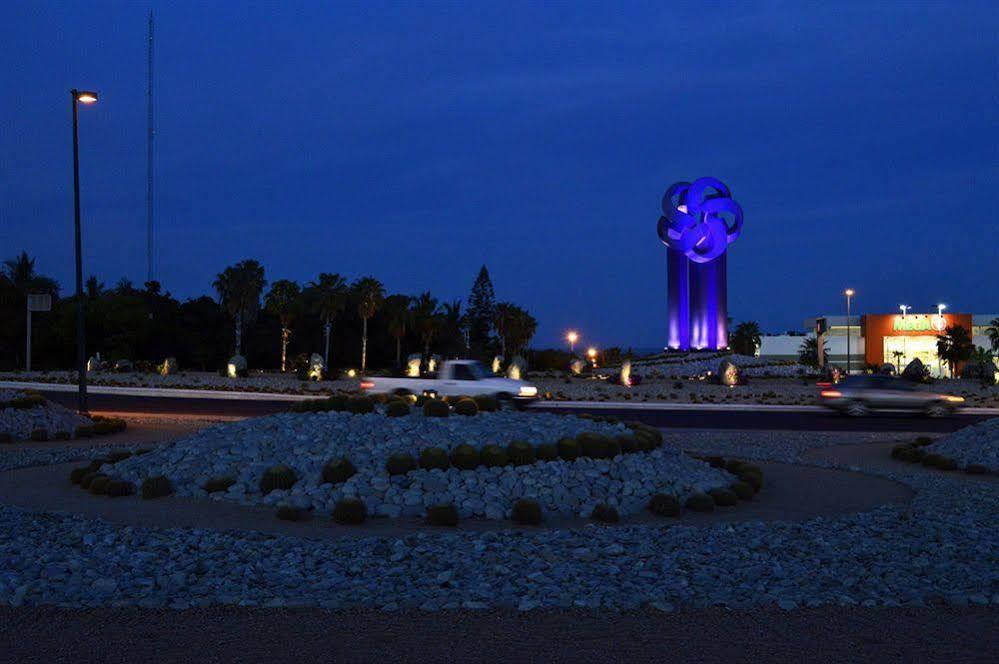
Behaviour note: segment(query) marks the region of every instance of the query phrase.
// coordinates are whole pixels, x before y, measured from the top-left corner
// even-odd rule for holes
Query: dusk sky
[[[0,9],[0,82],[7,98],[0,112],[0,259],[26,249],[69,295],[73,288],[70,87],[98,90],[101,102],[80,112],[84,269],[111,285],[122,276],[145,281],[146,17],[151,6],[156,18],[156,278],[177,297],[211,293],[210,282],[226,266],[249,256],[263,262],[268,278],[308,281],[322,271],[379,277],[390,291],[431,291],[441,299],[465,298],[481,263],[489,267],[498,298],[522,304],[540,321],[535,347],[556,345],[567,327],[579,328],[586,342],[652,347],[665,343],[665,249],[655,233],[662,193],[671,182],[712,174],[726,182],[745,211],[744,235],[729,248],[729,309],[735,320],[755,319],[769,332],[800,328],[804,317],[843,310],[842,289],[853,286],[860,312],[888,312],[904,302],[923,312],[942,300],[955,312],[997,313],[999,260],[997,115],[999,7],[995,2],[535,3],[140,3],[5,2]]]

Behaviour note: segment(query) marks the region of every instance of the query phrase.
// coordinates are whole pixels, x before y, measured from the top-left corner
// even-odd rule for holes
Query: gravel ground
[[[0,432],[7,432],[14,441],[27,440],[36,429],[45,430],[50,438],[61,431],[72,436],[78,426],[91,425],[92,421],[58,404],[46,401],[44,405],[23,409],[10,407],[0,409]],[[24,392],[0,389],[0,403],[5,403],[26,396]]]
[[[497,611],[430,613],[217,608],[176,611],[121,609],[75,610],[52,607],[11,609],[0,607],[0,635],[4,661],[129,663],[138,661],[271,662],[287,659],[290,652],[297,661],[391,662],[657,662],[668,661],[711,662],[727,661],[806,662],[989,662],[999,648],[999,610],[993,607],[881,608],[876,609],[831,607],[786,612],[778,610],[735,611],[708,609],[665,614],[651,609],[616,613],[579,610],[524,613]]]
[[[961,468],[965,467],[971,464],[978,464],[984,466],[993,473],[999,472],[999,418],[993,418],[976,425],[970,426],[942,438],[933,444],[926,448],[926,452],[938,454],[954,459]]]

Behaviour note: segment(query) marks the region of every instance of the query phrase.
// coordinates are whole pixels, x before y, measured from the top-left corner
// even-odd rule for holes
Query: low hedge
[[[94,425],[81,425],[77,427],[76,426],[75,435],[78,438],[90,438],[95,434]]]
[[[260,490],[262,494],[266,495],[275,490],[290,490],[298,480],[294,470],[285,464],[278,464],[267,469],[263,474],[260,481]]]
[[[70,432],[63,430],[59,430],[53,435],[53,439],[57,441],[64,441],[72,439],[72,434]]]
[[[506,466],[509,461],[507,451],[498,445],[491,444],[484,447],[480,452],[482,464],[487,467],[499,467]]]
[[[713,512],[715,501],[711,495],[702,493],[694,493],[686,500],[685,505],[686,508],[692,511],[701,512]]]
[[[328,461],[323,467],[321,472],[322,482],[332,484],[340,484],[356,474],[357,470],[347,458],[339,457]]]
[[[481,464],[480,452],[474,446],[467,444],[461,444],[452,450],[450,457],[451,464],[461,470],[473,470]]]
[[[425,417],[448,417],[450,413],[450,409],[445,401],[438,399],[428,399],[423,405],[423,413]]]
[[[453,409],[455,414],[465,416],[473,416],[478,415],[479,409],[476,403],[473,399],[465,397],[459,400],[454,404]]]
[[[141,497],[146,500],[150,499],[154,499],[167,496],[173,493],[173,489],[172,484],[168,478],[164,476],[153,476],[142,481],[141,488]]]
[[[672,517],[680,516],[681,510],[681,503],[673,496],[659,493],[652,496],[648,504],[648,510],[654,514],[661,516]]]
[[[408,416],[411,411],[410,404],[406,401],[399,398],[388,403],[386,407],[386,415],[389,417],[401,417]]]
[[[332,514],[332,518],[335,523],[343,525],[355,525],[363,523],[367,517],[367,509],[363,501],[356,498],[343,498],[336,503]]]
[[[348,398],[346,405],[346,410],[353,414],[366,414],[374,412],[375,408],[375,401],[369,397],[365,396],[356,396]]]
[[[507,447],[507,455],[510,462],[516,466],[527,465],[535,462],[535,452],[534,447],[525,441],[521,440],[513,440]]]
[[[595,506],[591,514],[592,519],[606,523],[618,523],[620,519],[617,509],[609,505],[601,503]]]
[[[740,480],[730,485],[730,489],[739,499],[746,500],[752,500],[755,494],[755,491],[752,486],[747,482]]]
[[[452,504],[440,504],[428,508],[426,518],[427,524],[435,526],[446,526],[450,527],[457,526],[459,521],[459,516],[456,507]]]
[[[496,397],[489,395],[481,395],[473,397],[473,399],[479,412],[494,412],[500,410],[501,406],[501,402]]]
[[[103,474],[95,470],[92,469],[88,472],[83,474],[81,478],[79,483],[80,487],[84,489],[88,489],[92,481],[96,478],[104,476]]]
[[[390,456],[386,463],[386,469],[389,475],[402,475],[408,473],[416,468],[416,463],[412,456],[404,453],[397,453]]]
[[[231,476],[221,476],[219,477],[211,478],[204,484],[203,489],[208,493],[224,492],[236,483],[236,479]]]
[[[6,403],[8,407],[16,409],[29,409],[46,405],[46,400],[43,396],[35,394],[29,394],[24,396],[15,398]]]
[[[559,458],[558,450],[555,444],[549,443],[545,443],[537,446],[535,452],[537,460],[542,461],[553,461]]]
[[[110,497],[122,497],[135,495],[136,491],[135,485],[131,482],[124,480],[112,480],[107,485],[104,493]]]
[[[305,515],[305,511],[299,508],[289,505],[282,505],[277,508],[276,514],[277,518],[281,520],[296,522],[304,519]]]
[[[733,491],[727,488],[715,488],[708,492],[714,501],[715,504],[719,506],[733,506],[737,504],[738,500],[737,494]]]
[[[42,428],[38,428],[31,431],[30,436],[30,440],[37,442],[43,442],[48,441],[49,437],[48,431]]]
[[[543,518],[541,507],[536,501],[528,499],[519,499],[514,504],[512,509],[511,518],[515,523],[522,525],[538,525],[542,522]]]
[[[450,465],[449,457],[446,451],[438,447],[430,447],[422,449],[419,456],[419,466],[423,469],[428,470],[437,469],[446,470]]]
[[[100,475],[94,478],[93,478],[88,487],[89,492],[95,495],[101,495],[105,494],[108,485],[113,479],[105,475]]]

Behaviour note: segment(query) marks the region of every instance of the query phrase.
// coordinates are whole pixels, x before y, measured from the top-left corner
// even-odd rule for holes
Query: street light
[[[946,327],[942,312],[946,309],[946,304],[938,303],[937,307],[938,311],[936,325],[938,333],[943,333]],[[938,354],[938,375],[943,376],[942,365],[942,359]]]
[[[595,369],[597,362],[597,356],[598,352],[596,348],[590,347],[587,351],[587,356],[591,363],[591,367]]]
[[[851,368],[851,324],[850,320],[851,312],[851,299],[855,292],[852,288],[849,288],[844,291],[846,297],[847,317],[847,368],[846,373],[850,376]],[[817,352],[821,353],[823,349],[819,348]]]
[[[80,210],[79,157],[78,122],[78,104],[90,105],[97,102],[98,97],[96,92],[71,89],[73,167],[74,189],[75,266],[76,270],[77,330],[78,406],[79,413],[87,413],[86,357],[85,342],[85,306],[83,292],[81,228]]]
[[[566,339],[570,346],[570,355],[574,354],[574,344],[578,341],[579,337],[578,333],[574,330],[570,330],[566,335]]]

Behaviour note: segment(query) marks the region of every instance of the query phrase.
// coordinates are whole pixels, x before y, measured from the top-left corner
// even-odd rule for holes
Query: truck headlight
[[[519,396],[524,397],[533,397],[537,396],[538,390],[535,386],[523,386],[519,388]]]

